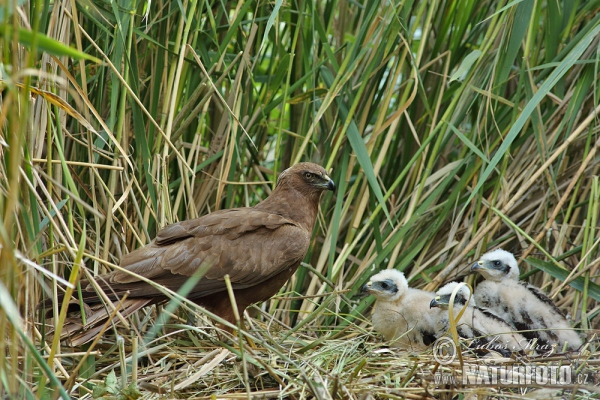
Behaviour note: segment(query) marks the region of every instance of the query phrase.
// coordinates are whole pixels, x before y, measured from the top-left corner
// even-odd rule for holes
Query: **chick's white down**
[[[477,307],[476,302],[470,291],[469,286],[463,285],[458,289],[455,297],[453,310],[454,318],[460,313],[468,299],[468,304],[463,313],[457,325],[458,332],[461,337],[469,339],[473,339],[470,347],[496,351],[505,356],[509,356],[513,352],[522,352],[527,349],[528,342],[526,338],[515,331],[510,325],[488,310]],[[436,294],[436,300],[432,303],[446,310],[448,309],[450,297],[454,290],[459,284],[456,282],[451,282],[439,289]],[[439,329],[449,329],[445,326],[440,326]]]
[[[437,339],[442,334],[438,331],[439,319],[444,317],[444,312],[439,309],[430,309],[429,304],[434,297],[434,293],[408,287],[408,283],[403,273],[397,270],[391,269],[382,271],[373,276],[363,289],[376,297],[376,301],[372,311],[372,321],[374,330],[382,334],[391,346],[402,348],[412,351],[420,351],[425,349]]]
[[[538,288],[528,283],[519,281],[519,270],[516,259],[513,254],[502,249],[498,249],[485,254],[472,266],[472,270],[480,273],[486,279],[477,285],[474,295],[476,303],[481,307],[485,307],[504,320],[530,340],[537,339],[537,348],[540,353],[546,352],[555,346],[560,351],[567,342],[567,349],[574,351],[581,347],[582,341],[579,335],[571,327],[569,323],[562,313],[550,299]]]

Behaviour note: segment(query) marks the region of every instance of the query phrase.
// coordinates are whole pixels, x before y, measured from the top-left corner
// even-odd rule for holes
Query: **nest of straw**
[[[558,353],[535,357],[526,355],[503,358],[492,352],[484,356],[474,354],[460,343],[462,357],[441,366],[430,349],[417,354],[391,347],[370,329],[366,320],[342,329],[322,326],[319,317],[335,315],[335,311],[325,308],[299,329],[292,330],[279,320],[269,319],[265,315],[254,318],[245,315],[245,328],[235,337],[229,336],[214,326],[202,313],[191,310],[170,316],[170,321],[161,326],[156,337],[146,342],[140,337],[144,332],[109,331],[90,349],[70,349],[56,358],[64,366],[58,370],[69,370],[83,358],[88,358],[88,370],[82,368],[78,377],[71,381],[71,393],[79,393],[81,398],[146,399],[181,398],[190,399],[227,398],[353,399],[378,398],[452,398],[457,395],[502,398],[525,396],[532,398],[597,398],[600,381],[600,354],[595,333],[589,330],[586,344],[578,353]],[[536,376],[535,367],[556,368],[567,367],[572,375],[559,381]],[[501,382],[488,379],[480,373],[481,367],[504,366],[510,374],[500,376]],[[151,307],[135,322],[155,320],[162,308]],[[194,326],[188,323],[190,316],[196,319]],[[261,314],[261,310],[255,308],[249,311]]]

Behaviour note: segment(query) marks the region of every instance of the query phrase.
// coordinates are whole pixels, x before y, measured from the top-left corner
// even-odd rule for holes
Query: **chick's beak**
[[[444,295],[439,295],[434,298],[430,303],[430,308],[435,307],[441,308],[446,307],[449,305],[451,296],[450,294],[446,294]]]
[[[369,294],[371,290],[372,282],[370,281],[368,282],[362,286],[361,291],[361,293],[365,294]]]
[[[478,271],[484,268],[484,262],[481,260],[478,261],[471,265],[471,271]]]

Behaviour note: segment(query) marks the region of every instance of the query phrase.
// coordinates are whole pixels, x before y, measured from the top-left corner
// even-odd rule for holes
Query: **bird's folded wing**
[[[500,323],[507,324],[507,322],[503,319],[491,311],[490,309],[482,307],[474,307],[480,312],[487,317],[496,321]]]
[[[522,285],[537,298],[544,303],[545,303],[551,307],[551,309],[559,315],[564,317],[563,313],[547,295],[538,288],[526,282],[520,282],[521,286]]]
[[[207,293],[223,290],[225,286],[223,280],[225,275],[229,275],[234,289],[248,287],[259,283],[299,263],[307,252],[311,232],[307,232],[294,222],[279,215],[249,208],[218,211],[200,218],[170,225],[161,230],[152,244],[125,255],[120,263],[123,268],[168,287],[181,285],[182,278],[190,277],[201,268],[208,270],[196,288]],[[110,284],[128,284],[138,282],[137,278],[125,272],[114,272],[110,277]]]

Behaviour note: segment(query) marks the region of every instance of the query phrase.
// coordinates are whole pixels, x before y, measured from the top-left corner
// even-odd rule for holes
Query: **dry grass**
[[[311,324],[289,336],[289,327],[280,325],[278,321],[260,322],[252,318],[246,335],[250,340],[227,339],[217,335],[211,324],[203,321],[196,326],[179,323],[165,325],[161,336],[144,347],[132,346],[132,336],[123,335],[125,351],[128,357],[123,364],[115,340],[105,339],[98,350],[102,356],[96,358],[96,372],[84,380],[78,378],[75,387],[82,394],[92,392],[84,386],[96,386],[105,382],[107,374],[114,370],[117,376],[123,376],[122,367],[127,369],[126,377],[136,376],[139,389],[135,393],[143,398],[280,398],[361,399],[371,396],[386,398],[451,398],[456,395],[500,396],[508,398],[525,394],[539,398],[597,398],[600,381],[599,352],[589,345],[579,353],[532,356],[522,356],[511,359],[492,357],[480,358],[468,351],[463,352],[463,361],[467,369],[486,365],[514,367],[570,366],[574,374],[568,380],[543,383],[529,372],[523,372],[520,379],[501,384],[486,383],[481,377],[470,376],[465,383],[458,358],[449,365],[438,365],[430,350],[419,354],[411,354],[389,346],[363,326],[353,326],[322,342],[319,336],[331,334],[328,328]],[[443,382],[439,380],[453,377],[454,381]],[[132,363],[132,357],[136,357],[139,363]]]

